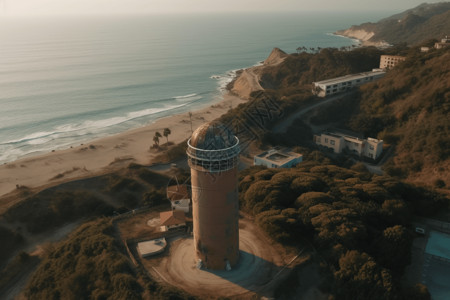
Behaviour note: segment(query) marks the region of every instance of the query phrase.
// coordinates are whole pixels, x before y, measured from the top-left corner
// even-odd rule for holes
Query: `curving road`
[[[273,127],[272,131],[275,133],[282,133],[286,131],[287,129],[295,120],[303,115],[308,112],[320,106],[342,98],[351,94],[355,92],[356,91],[350,91],[348,92],[342,93],[337,95],[319,100],[318,99],[316,103],[314,103],[307,107],[303,108],[300,109],[290,115],[286,118],[282,120],[277,124]]]

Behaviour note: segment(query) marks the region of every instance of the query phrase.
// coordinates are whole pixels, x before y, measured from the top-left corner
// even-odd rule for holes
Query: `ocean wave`
[[[218,75],[211,75],[210,78],[218,81],[218,89],[220,92],[224,92],[225,91],[227,86],[236,76],[237,71],[241,70],[239,69],[236,69],[228,71],[224,74]]]
[[[191,98],[199,95],[195,93],[190,94],[181,96],[176,96],[172,98],[174,99],[182,99]]]
[[[18,139],[0,143],[0,145],[11,145],[23,143],[31,145],[39,145],[47,143],[52,140],[62,137],[66,137],[70,134],[77,136],[81,136],[114,126],[139,118],[175,109],[187,105],[188,103],[183,104],[173,105],[160,108],[151,108],[130,112],[123,116],[108,118],[100,120],[87,120],[81,123],[76,123],[66,124],[55,127],[53,131],[41,131],[30,134]]]

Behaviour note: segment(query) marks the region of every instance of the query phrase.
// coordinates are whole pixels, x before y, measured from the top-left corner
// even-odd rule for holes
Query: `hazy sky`
[[[197,0],[0,0],[0,9],[3,15],[36,15],[91,14],[150,13],[185,13],[208,12],[245,11],[263,12],[268,11],[309,11],[313,10],[344,11],[376,10],[381,11],[402,11],[406,9],[414,7],[423,2],[433,3],[438,1],[414,0],[320,0],[313,1],[309,0]]]

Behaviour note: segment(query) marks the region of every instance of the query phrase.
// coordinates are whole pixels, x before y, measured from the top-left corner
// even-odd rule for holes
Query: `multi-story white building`
[[[336,153],[341,153],[344,149],[360,156],[364,156],[375,160],[381,155],[383,148],[383,141],[378,139],[370,138],[364,139],[357,137],[338,132],[325,132],[320,135],[314,135],[314,142],[318,145],[326,147],[332,149]]]
[[[439,42],[435,43],[434,47],[436,48],[434,49],[441,49],[447,47],[449,47],[450,45],[450,39],[447,35],[445,38],[441,39],[441,42]]]
[[[313,82],[313,93],[320,97],[325,97],[334,94],[346,91],[354,87],[373,81],[382,77],[386,74],[384,71],[376,69],[370,72],[366,72],[355,74],[347,75],[331,79],[321,81],[317,82]]]
[[[394,67],[399,63],[405,60],[406,58],[402,56],[385,55],[381,55],[380,60],[380,69],[390,69]]]
[[[261,165],[265,166],[269,168],[289,168],[294,166],[302,161],[302,154],[300,154],[293,152],[288,149],[273,149],[264,152],[254,156],[254,165]]]

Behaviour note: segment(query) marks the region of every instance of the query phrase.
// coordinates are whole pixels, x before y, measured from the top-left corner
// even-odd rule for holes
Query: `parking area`
[[[423,265],[421,282],[427,286],[433,299],[438,300],[445,300],[450,299],[450,235],[439,231],[430,230],[428,234],[428,239],[423,257]]]
[[[426,285],[431,295],[433,300],[446,300],[450,299],[450,262],[445,261],[429,254],[425,254],[422,276],[422,283]]]

